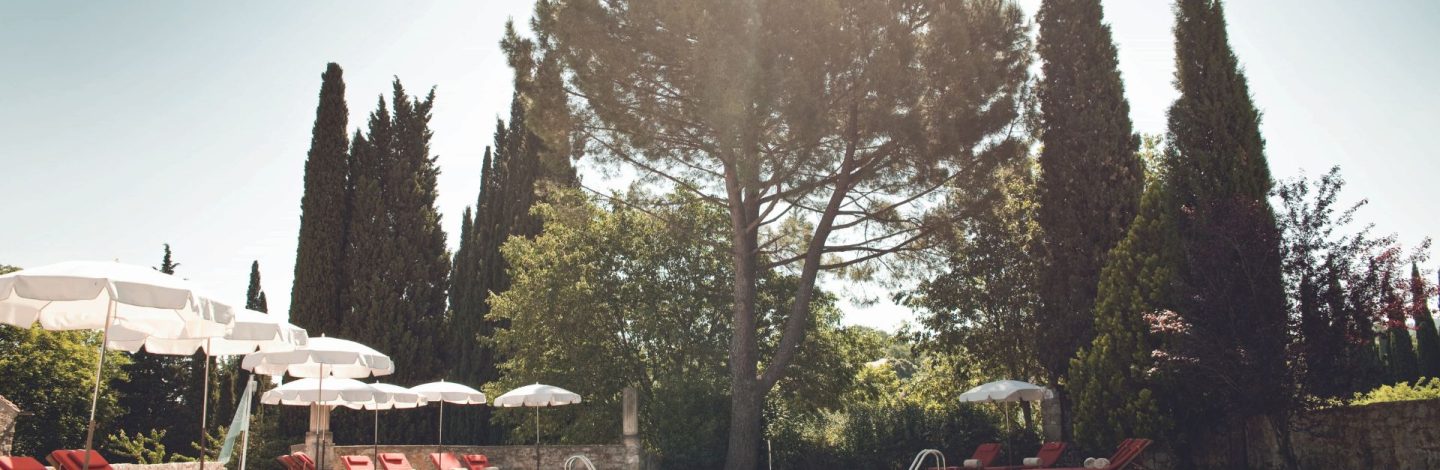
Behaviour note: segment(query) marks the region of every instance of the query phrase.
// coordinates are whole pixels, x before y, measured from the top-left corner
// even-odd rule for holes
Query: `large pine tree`
[[[1143,171],[1137,152],[1139,140],[1133,132],[1118,66],[1117,52],[1099,0],[1046,0],[1039,9],[1037,50],[1044,63],[1038,90],[1043,120],[1041,126],[1042,151],[1040,155],[1041,176],[1039,216],[1047,258],[1039,288],[1042,302],[1036,318],[1041,325],[1038,351],[1052,386],[1059,385],[1076,350],[1091,341],[1097,287],[1106,255],[1123,237],[1138,207],[1143,184]],[[1068,416],[1069,400],[1062,392],[1062,416]],[[1062,417],[1063,429],[1068,431],[1068,419]]]
[[[512,236],[535,237],[541,230],[541,221],[529,211],[551,185],[572,186],[576,181],[575,171],[570,162],[572,151],[569,128],[569,116],[559,78],[559,65],[553,56],[536,51],[537,43],[517,37],[512,24],[507,26],[506,36],[501,44],[516,77],[509,122],[497,122],[493,147],[485,149],[480,188],[473,214],[467,209],[462,225],[460,245],[455,255],[451,299],[451,316],[447,329],[453,354],[448,375],[454,380],[475,384],[489,383],[499,377],[497,366],[503,359],[498,357],[490,340],[497,328],[506,328],[506,322],[487,320],[489,295],[507,291],[510,281],[500,247]],[[447,420],[447,433],[463,433],[487,444],[496,440],[495,431],[489,424],[489,408],[479,407],[458,411],[454,419]]]
[[[345,100],[345,87],[340,66],[331,62],[323,75],[309,153],[305,164],[304,191],[301,202],[301,218],[289,317],[291,322],[306,329],[314,336],[337,333],[342,313],[341,289],[345,284],[342,267],[347,227],[347,174],[349,154],[347,132],[348,110]]]
[[[1291,394],[1286,366],[1287,312],[1281,265],[1280,240],[1275,215],[1268,200],[1272,183],[1260,130],[1260,114],[1252,102],[1246,79],[1229,44],[1222,4],[1217,0],[1179,0],[1176,7],[1176,82],[1180,95],[1169,111],[1167,182],[1172,195],[1183,262],[1178,278],[1185,289],[1175,310],[1190,329],[1172,346],[1193,361],[1186,371],[1187,390],[1220,405],[1221,412],[1210,416],[1233,423],[1250,416],[1267,416],[1278,429],[1283,428]]]

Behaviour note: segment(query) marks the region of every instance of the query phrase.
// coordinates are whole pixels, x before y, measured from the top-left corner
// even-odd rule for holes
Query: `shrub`
[[[1388,402],[1417,400],[1440,399],[1440,379],[1432,378],[1420,378],[1413,386],[1407,382],[1403,382],[1393,385],[1383,385],[1364,394],[1357,393],[1351,404],[1355,405],[1363,405]]]

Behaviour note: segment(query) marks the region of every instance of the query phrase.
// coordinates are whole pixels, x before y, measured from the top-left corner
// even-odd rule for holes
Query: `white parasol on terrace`
[[[18,271],[0,276],[0,323],[27,328],[37,323],[45,330],[101,330],[102,334],[86,438],[85,463],[88,467],[96,426],[95,415],[109,334],[114,330],[137,336],[172,338],[198,338],[224,335],[235,314],[230,306],[200,293],[184,279],[144,267],[111,262],[71,261]]]
[[[540,467],[540,443],[539,412],[541,407],[557,406],[580,403],[582,399],[580,395],[558,387],[537,383],[517,388],[502,395],[494,400],[493,406],[500,407],[534,407],[536,411],[536,437],[535,444],[536,468]]]
[[[428,383],[416,386],[411,389],[425,397],[427,401],[439,402],[439,414],[437,444],[437,452],[443,453],[443,427],[444,407],[445,403],[464,405],[486,405],[487,397],[481,392],[465,385],[441,380],[437,382]]]

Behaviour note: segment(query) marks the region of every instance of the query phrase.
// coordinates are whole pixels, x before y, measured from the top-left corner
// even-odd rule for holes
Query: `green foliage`
[[[27,329],[0,326],[0,383],[0,394],[15,404],[25,414],[17,418],[13,450],[14,455],[44,455],[55,449],[83,447],[95,377],[100,339],[98,332],[82,331],[45,331],[37,325]],[[118,394],[113,387],[102,387],[97,410],[98,431],[96,443],[105,443],[104,436],[121,410],[118,406]],[[110,351],[107,355],[101,383],[123,383],[126,377],[123,370],[130,360],[124,353]]]
[[[1288,324],[1279,230],[1268,200],[1272,183],[1259,126],[1261,117],[1252,100],[1245,77],[1229,44],[1222,3],[1215,0],[1180,0],[1175,7],[1176,84],[1181,94],[1169,110],[1166,167],[1167,208],[1175,218],[1183,262],[1177,272],[1178,285],[1183,286],[1174,309],[1186,330],[1166,339],[1166,352],[1182,360],[1170,362],[1179,369],[1172,377],[1185,383],[1176,387],[1175,403],[1182,408],[1176,422],[1185,422],[1184,431],[1206,429],[1222,420],[1264,415],[1281,421],[1294,404],[1286,354]],[[1217,405],[1219,412],[1201,411]]]
[[[1418,265],[1412,263],[1412,277],[1410,282],[1411,292],[1411,317],[1415,320],[1418,372],[1420,377],[1440,378],[1440,335],[1428,305],[1433,287],[1427,284],[1421,276]]]
[[[1413,383],[1407,382],[1402,382],[1392,385],[1384,385],[1365,393],[1356,393],[1351,404],[1356,405],[1402,401],[1440,399],[1440,379],[1434,378],[1421,378]]]
[[[1036,46],[1044,74],[1038,84],[1039,103],[1043,117],[1038,134],[1044,146],[1039,157],[1042,183],[1038,185],[1038,216],[1045,255],[1036,288],[1041,300],[1035,318],[1044,327],[1036,329],[1039,358],[1051,384],[1059,384],[1076,352],[1095,337],[1094,308],[1106,255],[1124,236],[1139,206],[1144,185],[1142,163],[1136,151],[1141,140],[1134,134],[1118,66],[1117,51],[1099,0],[1048,0],[1042,3],[1037,16],[1039,35]]]
[[[343,71],[338,64],[329,63],[323,74],[309,152],[305,163],[304,190],[301,202],[301,217],[289,318],[291,322],[306,329],[312,335],[337,334],[343,311],[341,297],[345,282],[342,269],[348,220],[348,188],[347,175],[349,164],[348,133],[347,124],[349,115],[345,97]]]
[[[925,310],[919,321],[925,328],[921,348],[949,354],[964,354],[978,364],[977,370],[990,371],[986,378],[1037,381],[1045,375],[1036,359],[1040,332],[1055,327],[1038,317],[1040,273],[1052,267],[1044,265],[1032,162],[1026,158],[997,169],[991,182],[993,189],[960,188],[952,198],[956,206],[982,208],[957,223],[941,243],[948,255],[944,271],[921,282],[907,303]],[[965,199],[987,197],[991,199],[983,206]]]
[[[485,319],[491,307],[487,301],[491,294],[504,292],[510,284],[506,261],[501,252],[501,245],[512,236],[533,237],[541,230],[540,220],[531,211],[532,205],[543,199],[551,187],[576,186],[575,171],[569,160],[573,153],[568,106],[560,83],[557,56],[537,49],[537,43],[517,37],[512,24],[508,24],[501,45],[514,72],[515,84],[508,124],[497,121],[493,148],[485,149],[479,192],[473,215],[467,207],[462,224],[459,246],[454,256],[447,337],[452,354],[448,369],[450,380],[466,383],[490,383],[498,378],[498,358],[489,339],[496,329],[508,326],[504,320],[492,321]],[[491,410],[487,407],[468,407],[446,421],[448,434],[469,435],[481,442],[494,442],[498,437],[489,424]]]
[[[409,96],[398,79],[394,80],[389,108],[382,97],[370,117],[368,135],[354,135],[350,173],[351,194],[347,253],[364,254],[344,259],[344,278],[350,281],[343,297],[345,323],[337,330],[340,335],[386,352],[399,366],[390,381],[414,384],[443,379],[446,353],[443,325],[449,286],[450,257],[435,204],[438,169],[430,152],[431,131],[428,127],[435,96],[433,88],[424,98]],[[386,429],[394,443],[435,442],[435,430],[429,418],[416,413],[396,417]],[[354,442],[369,438],[357,415],[339,415],[333,425],[337,441]]]
[[[116,456],[133,461],[138,464],[158,464],[167,462],[168,455],[163,441],[166,434],[166,430],[153,430],[147,433],[138,433],[133,436],[128,435],[123,429],[108,437],[107,444],[107,449]]]
[[[503,247],[513,281],[510,289],[491,297],[491,319],[509,321],[510,328],[496,331],[496,347],[506,358],[501,379],[486,386],[490,394],[537,381],[563,386],[586,396],[586,406],[545,409],[541,427],[546,442],[579,443],[615,441],[619,430],[614,426],[623,387],[634,386],[639,393],[642,442],[671,466],[709,468],[720,462],[729,416],[725,411],[731,304],[724,214],[697,201],[674,195],[660,205],[645,205],[634,195],[608,208],[597,207],[568,192],[558,202],[536,206],[545,223],[544,231],[533,239],[514,237]],[[813,329],[793,374],[770,398],[802,413],[836,408],[863,358],[856,350],[861,340],[836,326],[839,316],[828,297],[817,303]],[[778,275],[762,279],[761,292],[763,351],[773,351],[796,279]],[[512,443],[529,443],[533,437],[533,410],[499,410],[494,416],[513,430]]]
[[[1109,255],[1099,286],[1095,320],[1097,335],[1089,346],[1081,350],[1071,364],[1067,388],[1074,398],[1074,436],[1083,449],[1102,451],[1122,439],[1133,437],[1160,437],[1170,425],[1160,410],[1154,353],[1159,347],[1159,338],[1152,334],[1148,316],[1159,316],[1172,305],[1179,259],[1179,243],[1172,216],[1165,208],[1166,196],[1163,183],[1150,184],[1143,200],[1140,212],[1131,224],[1128,234]]]

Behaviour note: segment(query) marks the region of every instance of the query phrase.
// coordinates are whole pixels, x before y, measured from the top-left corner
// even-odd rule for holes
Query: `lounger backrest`
[[[1047,442],[1037,451],[1038,467],[1049,467],[1054,465],[1062,456],[1066,447],[1065,442]]]
[[[380,453],[379,458],[381,466],[386,470],[413,470],[404,453]]]
[[[281,455],[275,459],[287,470],[301,470],[297,464],[294,460],[290,455]]]
[[[1001,448],[1000,444],[996,443],[986,443],[978,446],[970,459],[978,460],[981,467],[989,467],[999,455]]]
[[[483,470],[489,466],[488,457],[482,454],[466,454],[464,458],[466,466],[471,470]]]
[[[458,468],[462,468],[462,465],[453,453],[446,452],[444,453],[430,453],[429,458],[432,464],[435,466],[436,470],[452,470]]]
[[[63,470],[80,470],[84,468],[86,463],[85,458],[86,454],[84,450],[58,450],[51,453],[51,460],[62,466]],[[96,451],[90,449],[89,470],[107,470],[111,469],[110,464]]]
[[[0,456],[0,470],[45,470],[45,466],[36,459],[31,457]]]
[[[1126,439],[1117,450],[1116,454],[1110,459],[1110,465],[1106,467],[1106,470],[1119,470],[1124,468],[1134,461],[1145,449],[1152,441],[1148,439]]]
[[[347,455],[341,457],[342,463],[347,470],[374,470],[373,464],[368,456],[358,455]]]
[[[304,452],[295,452],[290,455],[292,460],[300,470],[316,470],[316,464],[314,460]]]

